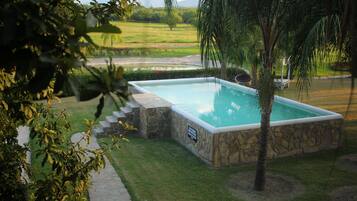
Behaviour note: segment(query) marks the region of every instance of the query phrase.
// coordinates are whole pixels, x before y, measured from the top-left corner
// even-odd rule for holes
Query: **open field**
[[[156,23],[119,22],[111,22],[122,29],[122,34],[113,34],[91,33],[90,35],[95,43],[102,47],[100,50],[95,50],[94,55],[103,56],[113,54],[113,56],[142,56],[163,57],[184,56],[196,54],[199,54],[199,51],[196,28],[188,24],[178,24],[176,28],[171,31],[166,24]]]
[[[205,201],[212,200],[241,200],[232,196],[227,187],[227,181],[236,173],[254,170],[255,164],[238,165],[219,169],[214,169],[208,166],[172,139],[161,139],[149,140],[131,136],[130,142],[122,144],[121,150],[113,150],[107,154],[118,173],[122,178],[134,200],[201,200]],[[345,140],[343,148],[336,151],[332,150],[295,157],[289,157],[270,161],[268,165],[269,171],[293,177],[300,181],[305,187],[305,193],[294,201],[324,201],[329,200],[329,193],[335,188],[346,185],[357,185],[357,174],[335,169],[331,172],[335,157],[350,153],[356,153],[357,145],[357,99],[354,99],[351,105],[349,119],[346,123],[344,132]],[[345,79],[341,80],[318,80],[313,82],[308,94],[301,94],[303,98],[299,98],[299,94],[294,86],[284,91],[278,92],[278,94],[314,105],[345,114],[350,92],[350,80]],[[109,138],[102,138],[100,142],[110,142]]]

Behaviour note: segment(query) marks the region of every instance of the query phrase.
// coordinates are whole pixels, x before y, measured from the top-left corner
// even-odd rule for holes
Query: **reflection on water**
[[[233,88],[213,82],[197,82],[199,83],[155,85],[142,86],[147,90],[163,98],[176,105],[181,109],[199,118],[215,127],[219,127],[250,124],[260,122],[260,111],[257,96],[245,93]],[[272,121],[276,121],[301,118],[318,116],[318,114],[295,107],[291,105],[283,104],[275,102],[273,106],[273,110],[271,118]]]

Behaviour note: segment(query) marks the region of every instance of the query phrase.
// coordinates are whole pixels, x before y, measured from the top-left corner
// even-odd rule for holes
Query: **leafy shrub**
[[[105,3],[99,3],[93,0],[90,7],[82,7],[77,1],[69,0],[38,0],[34,1],[24,0],[1,0],[0,19],[0,126],[0,200],[83,200],[90,182],[90,173],[98,170],[104,166],[103,150],[92,150],[82,147],[77,143],[70,143],[64,138],[64,134],[70,127],[65,111],[55,111],[51,106],[57,99],[54,94],[61,88],[71,69],[81,64],[80,60],[86,60],[85,55],[80,51],[81,47],[94,45],[88,34],[92,32],[109,33],[119,33],[120,29],[110,24],[109,20],[110,15],[116,15],[121,19],[134,4],[134,0],[110,0]],[[50,167],[47,171],[43,171],[44,175],[40,177],[33,176],[27,186],[21,176],[22,171],[31,177],[31,171],[25,159],[27,149],[17,145],[17,127],[27,125],[31,130],[31,141],[41,149],[31,156],[42,161],[41,168]],[[93,125],[93,121],[87,121],[88,132],[82,140],[87,142]],[[36,101],[41,98],[48,101]]]

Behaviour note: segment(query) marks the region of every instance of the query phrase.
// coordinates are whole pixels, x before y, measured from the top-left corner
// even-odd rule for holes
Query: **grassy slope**
[[[103,39],[103,33],[95,33],[89,34],[95,43],[103,47],[116,48],[125,48],[130,49],[130,53],[123,56],[148,56],[159,57],[182,56],[190,55],[199,53],[196,27],[195,29],[192,25],[180,24],[171,32],[166,24],[154,23],[119,22],[112,22],[122,29],[122,34],[111,34],[113,37],[112,44],[109,39],[106,43]],[[146,49],[148,55],[136,55],[143,51],[139,49]]]
[[[118,172],[122,177],[134,200],[237,200],[230,195],[226,187],[226,183],[230,175],[241,171],[254,170],[254,164],[236,166],[219,169],[213,169],[206,165],[173,140],[169,139],[149,140],[138,138],[130,138],[130,142],[122,145],[122,149],[113,151],[107,154]],[[330,168],[333,164],[336,151],[326,151],[298,157],[291,157],[270,161],[268,165],[268,170],[295,177],[305,185],[305,193],[294,200],[315,201],[323,201],[328,200],[328,194],[333,189],[340,186],[349,185],[357,185],[357,174],[343,171],[335,169],[330,177]],[[314,82],[308,96],[304,95],[302,101],[328,109],[343,113],[345,112],[349,90],[349,81],[318,81]],[[344,148],[337,153],[337,155],[356,152],[357,146],[357,102],[355,99],[351,108],[351,114],[349,119],[354,120],[346,122],[346,129],[344,132],[347,137]],[[298,99],[298,94],[294,86],[289,89],[279,93],[290,98]],[[100,140],[109,142],[109,139],[102,139]]]

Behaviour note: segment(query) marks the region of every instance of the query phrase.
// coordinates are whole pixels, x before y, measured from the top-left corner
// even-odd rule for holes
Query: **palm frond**
[[[294,70],[297,76],[298,86],[300,90],[306,89],[310,85],[310,81],[312,76],[316,69],[316,60],[320,58],[326,59],[331,52],[337,50],[337,44],[338,38],[341,32],[340,25],[340,19],[338,15],[334,15],[330,16],[324,16],[317,19],[312,23],[308,23],[307,26],[302,27],[300,31],[296,36],[296,44],[293,46],[295,47],[292,53],[292,61]]]

